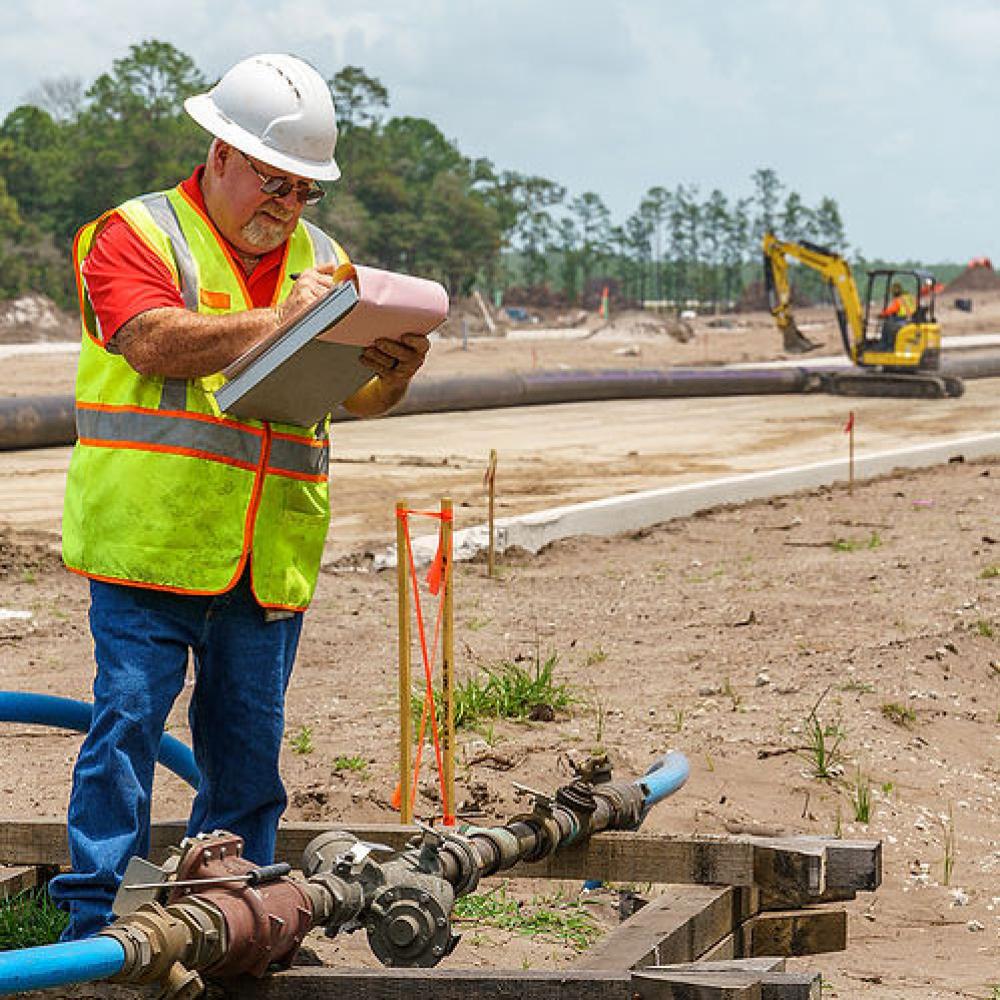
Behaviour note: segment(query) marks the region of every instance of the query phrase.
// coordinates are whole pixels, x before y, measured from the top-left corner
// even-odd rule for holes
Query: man
[[[214,137],[205,163],[175,189],[131,200],[81,230],[74,248],[84,333],[77,383],[78,438],[67,481],[63,534],[64,560],[70,569],[89,577],[96,666],[93,721],[76,764],[69,810],[69,841],[73,871],[52,881],[50,894],[71,913],[64,940],[88,936],[111,920],[110,905],[129,856],[148,854],[150,799],[157,745],[192,654],[195,682],[188,715],[201,779],[189,822],[188,833],[224,828],[245,838],[245,856],[261,865],[272,861],[277,821],[287,802],[277,766],[283,730],[283,702],[301,630],[302,613],[312,597],[328,525],[328,418],[312,429],[233,418],[218,412],[211,392],[225,381],[218,372],[333,287],[335,268],[348,261],[341,247],[299,216],[324,194],[317,181],[337,179],[335,114],[328,87],[312,67],[288,55],[259,55],[236,64],[211,91],[186,101],[187,112]],[[402,398],[428,347],[426,337],[406,334],[401,341],[378,340],[361,355],[374,378],[344,403],[358,417],[382,414]]]
[[[894,281],[890,290],[893,297],[887,306],[879,313],[880,317],[885,319],[892,318],[904,322],[914,315],[916,309],[916,305],[912,295],[904,291],[902,284]]]

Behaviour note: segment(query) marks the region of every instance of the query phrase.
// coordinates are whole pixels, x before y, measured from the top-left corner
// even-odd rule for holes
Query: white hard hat
[[[329,88],[315,68],[292,56],[283,54],[262,54],[250,57],[234,65],[209,92],[190,97],[184,101],[185,110],[196,122],[216,137],[271,167],[313,180],[336,180],[341,172],[334,159],[337,131],[335,111]]]

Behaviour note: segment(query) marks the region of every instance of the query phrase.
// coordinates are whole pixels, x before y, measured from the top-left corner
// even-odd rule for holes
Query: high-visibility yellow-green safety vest
[[[232,417],[220,412],[211,393],[226,381],[221,374],[188,380],[139,375],[123,358],[104,349],[81,272],[98,228],[109,213],[79,230],[74,249],[83,331],[76,391],[77,443],[70,462],[63,518],[63,558],[69,569],[97,579],[191,594],[220,594],[236,584],[249,562],[254,596],[264,607],[300,610],[307,606],[314,591],[329,520],[328,467],[329,461],[328,418],[311,428]],[[206,314],[224,314],[253,308],[244,280],[221,245],[215,227],[179,188],[134,199],[113,210],[154,250],[173,275],[187,309]],[[293,286],[290,275],[320,264],[348,262],[342,248],[314,226],[301,220],[289,240],[273,301],[285,300]]]

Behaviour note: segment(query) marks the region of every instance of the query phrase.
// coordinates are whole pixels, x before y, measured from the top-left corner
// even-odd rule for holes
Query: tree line
[[[555,181],[497,167],[487,159],[468,157],[427,118],[391,116],[386,86],[359,67],[347,66],[329,79],[341,130],[336,154],[344,175],[324,200],[307,213],[341,242],[355,260],[442,280],[452,295],[468,293],[474,285],[571,303],[592,299],[608,283],[623,300],[732,302],[758,274],[760,234],[773,228],[785,239],[808,238],[846,253],[846,236],[837,203],[827,196],[812,208],[768,167],[753,172],[747,195],[733,198],[716,189],[703,198],[694,184],[651,188],[625,222],[617,223],[599,193],[573,195]],[[191,58],[168,43],[152,39],[135,45],[87,87],[72,77],[44,81],[0,123],[0,298],[40,290],[65,306],[76,298],[68,249],[78,227],[135,194],[172,187],[204,159],[209,137],[183,112],[183,99],[212,85]]]

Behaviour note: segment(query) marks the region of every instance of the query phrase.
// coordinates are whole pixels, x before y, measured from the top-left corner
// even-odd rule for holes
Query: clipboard
[[[228,381],[213,394],[221,411],[237,416],[311,427],[375,376],[372,371],[359,360],[364,347],[380,337],[396,339],[406,332],[429,333],[447,318],[449,298],[441,285],[433,281],[350,264],[342,273],[347,278],[293,321],[234,362],[222,373]]]

